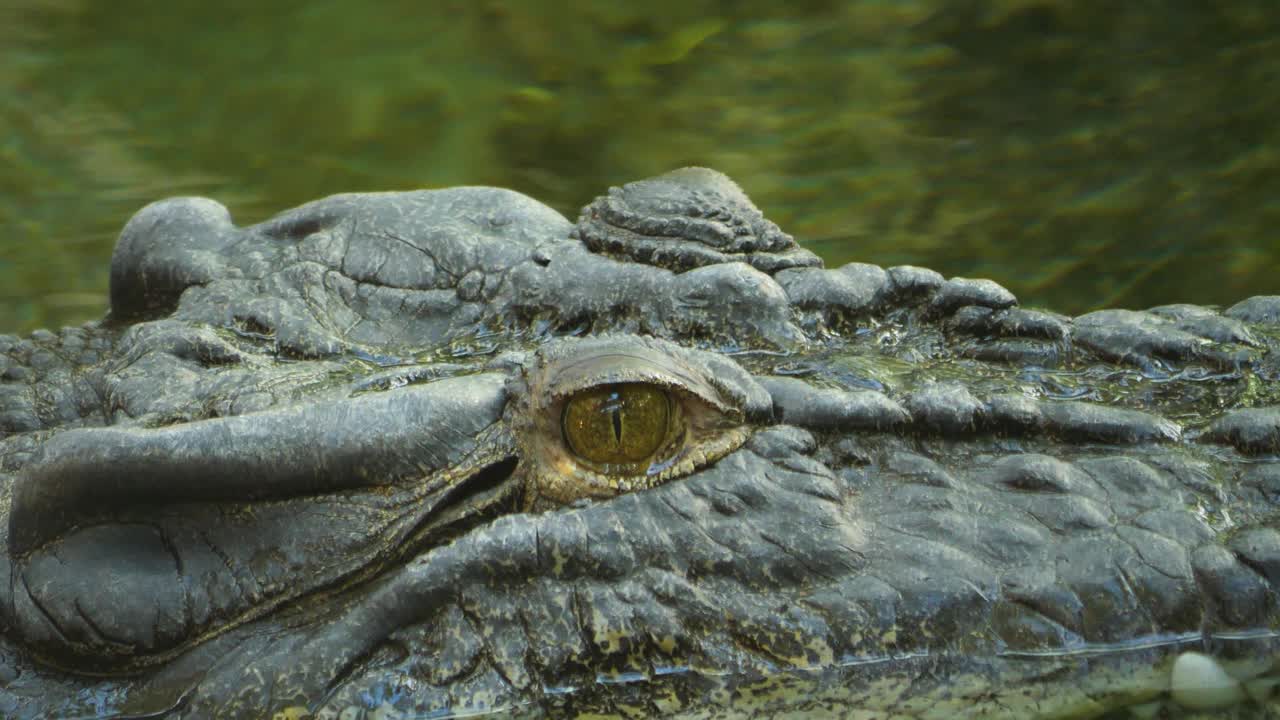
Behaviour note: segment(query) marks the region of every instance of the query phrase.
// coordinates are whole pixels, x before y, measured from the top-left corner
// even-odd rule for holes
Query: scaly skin
[[[0,340],[0,510],[7,518],[0,654],[0,715],[7,717],[436,717],[488,709],[514,716],[956,718],[1092,717],[1169,697],[1171,665],[1188,650],[1216,657],[1240,681],[1233,689],[1254,712],[1273,702],[1280,582],[1280,391],[1277,385],[1280,297],[1251,298],[1225,311],[1182,305],[1070,317],[1020,308],[1010,292],[987,280],[944,279],[927,269],[854,264],[830,271],[762,215],[732,182],[711,170],[687,169],[613,190],[587,207],[576,224],[518,193],[486,187],[330,197],[242,229],[212,200],[179,197],[145,207],[124,228],[112,265],[111,315],[99,324]],[[575,393],[620,382],[660,387],[677,421],[648,472],[593,466],[566,445],[562,410]],[[1202,703],[1173,684],[1174,701]]]

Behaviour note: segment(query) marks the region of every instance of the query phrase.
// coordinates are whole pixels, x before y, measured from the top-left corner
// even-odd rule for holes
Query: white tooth
[[[1156,717],[1157,713],[1162,709],[1163,703],[1159,701],[1154,701],[1131,706],[1128,709],[1132,716],[1141,720],[1150,720]]]
[[[1179,656],[1172,669],[1170,683],[1173,699],[1184,707],[1195,709],[1216,709],[1228,707],[1240,702],[1245,696],[1240,683],[1229,675],[1214,658],[1198,653],[1186,652]]]
[[[1274,677],[1264,677],[1251,680],[1245,683],[1245,689],[1249,696],[1260,704],[1266,703],[1274,695],[1276,686],[1280,684],[1280,678]]]

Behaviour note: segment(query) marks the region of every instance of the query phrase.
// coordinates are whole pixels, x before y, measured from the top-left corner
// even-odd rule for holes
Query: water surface
[[[573,4],[511,0],[359,3],[348,0],[256,2],[6,0],[0,8],[0,330],[21,331],[80,322],[103,313],[110,250],[120,226],[144,203],[172,194],[202,194],[220,199],[243,224],[327,193],[493,183],[526,191],[570,216],[606,187],[692,163],[717,167],[737,179],[768,215],[830,262],[920,263],[952,275],[996,277],[1027,303],[1075,313],[1103,306],[1143,307],[1175,301],[1229,304],[1250,294],[1275,292],[1280,231],[1280,19],[1272,0],[1177,1],[1121,4],[1102,0],[950,0],[593,2]]]

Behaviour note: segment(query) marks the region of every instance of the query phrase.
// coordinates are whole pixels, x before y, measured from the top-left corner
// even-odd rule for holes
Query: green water
[[[929,265],[947,274],[996,277],[1027,303],[1075,313],[1105,305],[1140,307],[1175,301],[1228,304],[1251,294],[1280,292],[1275,273],[1280,246],[1280,18],[1273,0],[1117,2],[1110,0],[866,0],[859,2],[533,2],[526,0],[253,2],[0,0],[0,330],[21,331],[84,321],[103,312],[109,254],[117,231],[137,207],[168,194],[204,194],[227,203],[239,222],[253,222],[299,202],[334,192],[482,184],[514,186],[570,215],[606,187],[687,164],[713,165],[737,179],[768,215],[833,264],[851,260]]]

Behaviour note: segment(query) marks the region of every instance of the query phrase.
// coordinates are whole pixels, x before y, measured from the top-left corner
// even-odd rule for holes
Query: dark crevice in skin
[[[574,625],[578,632],[585,656],[584,660],[586,668],[603,668],[603,658],[595,642],[590,636],[588,628],[586,603],[581,596],[581,589],[574,584],[572,590],[570,610],[574,618]]]
[[[1276,589],[1272,587],[1271,583],[1264,567],[1240,552],[1231,552],[1236,561],[1253,572],[1268,589],[1270,593],[1275,593]]]
[[[541,532],[541,527],[538,525],[534,525],[534,548],[535,566],[540,574],[548,568],[545,557],[542,545]]]
[[[1132,542],[1119,533],[1113,533],[1114,537],[1132,549],[1136,558],[1145,567],[1150,569],[1166,579],[1181,582],[1184,578],[1170,574],[1161,568],[1145,559],[1142,554],[1139,548]],[[1131,574],[1125,567],[1117,567],[1125,577],[1126,582],[1132,582]],[[1135,584],[1141,585],[1141,582]]]
[[[197,536],[213,554],[217,556],[234,582],[236,590],[242,598],[251,598],[259,592],[255,589],[252,593],[247,592],[243,584],[240,574],[236,572],[236,565],[225,552],[212,541],[204,530],[197,530]],[[215,613],[215,617],[219,617],[222,613]]]
[[[503,493],[502,488],[510,482],[518,464],[518,457],[501,458],[454,484],[446,490],[433,511],[427,514],[395,553],[395,558],[404,559],[422,552],[425,548],[441,546],[477,527],[519,508],[522,500],[520,488],[510,487]],[[349,660],[326,686],[326,691],[314,707],[323,707],[345,682],[367,669],[383,644],[376,644]],[[396,560],[386,563],[375,563],[378,568],[370,572],[367,567],[343,578],[330,588],[319,588],[294,600],[331,594],[343,595],[352,590],[364,587],[375,578],[383,574]],[[458,507],[465,507],[497,491],[496,497],[487,498],[488,502],[475,503],[474,512],[464,513],[457,518],[438,527],[432,527],[442,514]],[[458,606],[465,616],[466,612],[459,597]],[[478,618],[467,618],[479,628]],[[496,668],[487,647],[484,652]]]
[[[830,582],[838,579],[835,575],[823,568],[814,566],[804,558],[793,553],[788,544],[773,537],[766,532],[760,532],[759,537],[765,542],[777,548],[786,556],[796,563],[805,568],[808,573],[816,577],[822,578]]]
[[[791,660],[773,651],[758,637],[752,633],[750,629],[741,627],[740,623],[736,618],[728,617],[726,625],[731,636],[737,643],[739,647],[762,661],[771,665],[773,670],[785,669],[793,665]]]
[[[683,509],[676,505],[673,500],[664,494],[659,498],[673,513],[690,523],[691,527],[704,537],[713,545],[727,550],[731,553],[737,552],[734,548],[715,538],[700,524],[688,509]],[[695,568],[690,566],[688,576],[692,579],[698,575]]]
[[[461,277],[465,272],[461,273],[446,267],[440,258],[436,257],[430,246],[420,246],[393,232],[382,232],[382,236],[398,242],[428,258],[436,269],[444,274],[454,288],[458,285]],[[412,288],[403,289],[422,290],[427,288]],[[382,285],[384,287],[394,287],[396,286]]]
[[[474,667],[464,676],[469,679],[473,678],[482,668],[486,663],[508,688],[513,687],[511,681],[503,671],[496,659],[497,655],[491,646],[490,639],[486,637],[482,630],[486,625],[481,618],[467,608],[459,595],[457,606],[464,619],[468,622],[475,631],[480,644],[480,649],[476,652]]]
[[[521,507],[523,498],[522,487],[507,486],[515,473],[519,461],[518,457],[510,456],[498,460],[450,486],[444,493],[434,509],[423,518],[415,529],[406,536],[409,540],[403,546],[401,556],[407,556],[421,550],[425,545],[440,546],[480,525],[487,523],[503,515],[515,512]],[[435,526],[442,516],[452,510],[470,507],[471,512],[464,512],[456,518]]]
[[[348,681],[364,673],[371,664],[385,643],[374,644],[352,657],[340,667],[326,683],[322,692],[308,710],[315,712],[327,707],[329,703]]]
[[[447,494],[444,500],[444,504],[453,504],[457,502],[480,494],[488,490],[496,488],[503,482],[512,476],[518,463],[518,458],[513,456],[504,458],[486,467],[466,480],[454,486]]]
[[[178,587],[182,599],[183,609],[183,622],[189,626],[194,623],[194,615],[192,605],[192,595],[191,588],[188,583],[182,556],[172,539],[165,531],[163,527],[158,525],[153,526],[164,548],[173,559],[175,567],[175,583]]]
[[[15,575],[20,576],[24,592],[32,605],[45,619],[49,627],[59,638],[64,645],[70,645],[71,641],[67,637],[50,612],[38,599],[32,591],[24,574],[19,571],[15,571]]]
[[[118,677],[161,664],[216,636],[220,636],[279,608],[286,602],[296,605],[311,599],[342,596],[367,584],[396,564],[431,547],[441,546],[475,528],[519,508],[522,499],[520,489],[511,484],[504,492],[503,487],[513,477],[519,459],[515,457],[502,457],[449,487],[434,508],[390,555],[374,559],[370,564],[335,578],[331,582],[290,598],[281,597],[262,602],[226,622],[218,623],[168,650],[143,658],[134,658],[135,664],[121,669],[118,658],[108,660],[106,665],[80,657],[73,667],[76,673],[92,676]],[[49,627],[59,636],[64,647],[79,645],[68,639],[51,614],[27,588],[26,593],[34,607],[44,616]],[[231,572],[239,591],[244,594],[242,579],[234,570],[235,566],[203,532],[199,537],[223,562]],[[441,516],[459,507],[465,508],[476,500],[483,501],[451,518],[441,521]],[[50,666],[71,669],[55,657],[45,657]],[[112,641],[103,637],[104,644]]]
[[[87,629],[92,636],[92,642],[101,645],[116,644],[119,642],[108,638],[102,630],[85,611],[78,598],[74,603],[74,607],[79,618],[84,622]]]
[[[535,659],[535,654],[532,629],[528,618],[522,610],[517,607],[514,614],[525,640],[525,647],[520,659],[525,669],[530,687],[542,687],[542,681],[537,674],[538,665]]]

